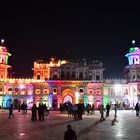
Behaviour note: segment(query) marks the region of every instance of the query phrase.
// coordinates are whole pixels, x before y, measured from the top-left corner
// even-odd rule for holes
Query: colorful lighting
[[[20,89],[24,89],[25,87],[25,85],[24,84],[20,84],[19,87]]]
[[[130,53],[134,52],[134,48],[130,48],[129,51]]]

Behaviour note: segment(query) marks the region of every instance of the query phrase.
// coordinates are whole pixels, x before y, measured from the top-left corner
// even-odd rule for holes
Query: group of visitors
[[[103,105],[100,106],[100,110],[101,116],[100,121],[105,120],[104,113],[106,110],[106,117],[109,117],[111,106],[108,102],[105,109]],[[116,120],[117,115],[118,104],[117,102],[114,106],[114,112],[115,110],[114,117]]]
[[[73,105],[72,103],[68,102],[67,102],[63,104],[60,104],[60,111],[62,114],[65,110],[68,114],[68,117],[74,117],[75,120],[82,120],[82,116],[85,108],[83,103],[75,104]]]
[[[47,108],[46,104],[43,104],[43,103],[41,104],[40,102],[38,107],[36,106],[36,104],[34,104],[31,110],[32,111],[31,119],[32,121],[36,121],[37,120],[37,116],[38,116],[38,119],[39,121],[43,121],[45,116],[49,113],[49,110]],[[38,114],[38,115],[37,115]]]
[[[92,105],[88,104],[87,103],[85,110],[86,108],[87,115],[91,115],[95,114],[95,107],[94,102]]]
[[[19,113],[21,109],[23,114],[27,114],[27,110],[28,108],[27,103],[23,102],[24,103],[19,104],[18,109]]]

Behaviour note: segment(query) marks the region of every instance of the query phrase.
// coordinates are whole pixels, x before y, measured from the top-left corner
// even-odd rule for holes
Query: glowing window
[[[134,59],[134,64],[139,64],[139,59],[137,58]]]

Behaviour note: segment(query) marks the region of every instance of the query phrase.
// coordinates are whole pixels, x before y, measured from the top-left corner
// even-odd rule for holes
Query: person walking
[[[70,124],[68,124],[67,127],[67,131],[65,131],[64,136],[64,140],[77,140],[77,136],[75,130],[72,129]]]
[[[104,115],[104,109],[103,105],[101,105],[100,110],[101,116],[100,121],[105,120]]]
[[[109,103],[107,103],[106,108],[107,112],[106,113],[106,117],[109,117],[110,107]]]
[[[14,117],[13,112],[13,105],[12,102],[9,108],[9,119],[11,116]]]
[[[73,111],[72,108],[73,110],[73,106],[74,105],[70,104],[68,106],[68,117],[72,117],[73,116],[73,112],[72,114]]]
[[[44,120],[44,114],[45,108],[43,102],[41,105],[41,120]]]
[[[37,108],[36,104],[34,104],[31,111],[32,111],[31,121],[32,119],[32,121],[36,121],[37,119]]]
[[[25,105],[25,112],[27,115],[28,106],[26,102]]]
[[[78,104],[75,104],[73,107],[74,120],[78,120]]]
[[[42,117],[41,115],[42,109],[41,103],[39,103],[38,110],[38,118],[40,122],[42,120],[41,116]]]
[[[139,103],[136,103],[135,110],[136,110],[136,114],[137,118],[139,115],[139,109],[140,111],[139,107]]]
[[[91,112],[94,116],[95,112],[95,104],[93,102],[91,109]]]
[[[18,107],[18,112],[20,112],[21,108],[21,104],[19,102]]]
[[[116,103],[114,107],[115,113],[114,117],[115,117],[116,120],[117,115],[118,103]]]

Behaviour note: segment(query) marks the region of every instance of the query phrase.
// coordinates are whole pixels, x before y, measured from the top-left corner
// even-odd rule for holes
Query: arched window
[[[12,91],[12,88],[8,88],[8,91]]]
[[[70,77],[70,72],[66,72],[66,78],[69,79]]]
[[[83,79],[83,73],[81,71],[79,74],[79,79]]]
[[[19,89],[17,88],[15,88],[15,93],[16,95],[19,91]]]
[[[4,89],[0,88],[0,92],[4,91],[2,90]]]
[[[38,87],[35,91],[35,94],[39,95],[40,93],[40,89]]]
[[[76,75],[75,77],[75,72],[72,72],[72,78],[75,79]]]
[[[56,79],[57,79],[57,73],[54,73],[53,78]]]
[[[40,80],[40,75],[37,75],[37,80]]]
[[[15,92],[18,92],[20,90],[17,88],[15,88]]]
[[[65,78],[65,74],[63,70],[61,73],[61,77],[62,79]]]
[[[49,94],[48,89],[46,87],[43,91],[43,93],[44,95]]]
[[[96,80],[100,80],[100,76],[98,75],[96,75]]]

